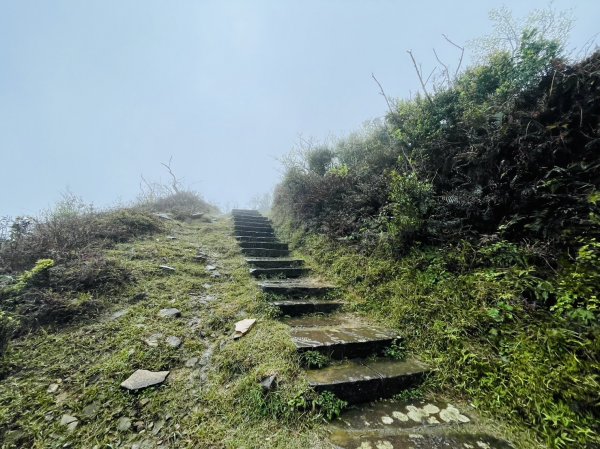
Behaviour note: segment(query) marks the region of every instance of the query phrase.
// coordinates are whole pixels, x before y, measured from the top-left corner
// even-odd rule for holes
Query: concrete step
[[[312,351],[317,351],[335,359],[368,357],[372,355],[383,355],[384,350],[391,345],[394,340],[398,338],[396,333],[383,328],[367,325],[349,327],[298,327],[291,330],[292,339],[299,352]]]
[[[330,440],[336,448],[346,449],[383,447],[388,448],[427,448],[431,449],[466,448],[511,449],[510,443],[488,434],[482,433],[482,429],[471,412],[447,403],[439,402],[385,400],[351,407],[344,412],[340,418],[329,425]]]
[[[234,224],[234,230],[237,231],[252,231],[256,232],[273,231],[273,227],[269,224],[259,225],[242,225]]]
[[[264,292],[282,295],[289,297],[318,296],[321,296],[326,294],[333,290],[334,286],[324,284],[309,280],[301,279],[297,280],[281,280],[259,281],[258,285]]]
[[[239,242],[240,247],[244,249],[251,248],[279,249],[284,250],[288,250],[288,244],[279,242],[249,241],[251,242]]]
[[[234,224],[245,224],[252,225],[257,224],[261,225],[266,224],[271,224],[270,220],[265,217],[234,217],[233,220]]]
[[[247,256],[256,257],[285,257],[289,256],[289,251],[286,249],[280,249],[258,248],[241,248],[241,252]]]
[[[298,317],[304,315],[319,313],[326,314],[334,312],[340,308],[343,304],[343,302],[323,300],[297,299],[295,300],[290,300],[272,301],[271,304],[272,304],[280,309],[282,315],[292,317]]]
[[[279,238],[278,240],[275,236],[260,237],[246,236],[235,235],[237,236],[235,236],[238,242],[271,242],[275,243],[279,242]]]
[[[387,360],[366,361],[355,359],[338,364],[329,366],[321,369],[307,370],[306,375],[310,386],[318,393],[329,391],[336,395],[337,397],[350,403],[357,403],[392,397],[404,390],[413,387],[422,381],[428,370],[422,363],[416,360],[399,361]]]
[[[274,235],[274,231],[270,230],[271,231],[243,231],[235,230],[234,233],[237,237],[275,237]]]
[[[263,278],[296,278],[306,276],[309,272],[308,268],[294,267],[289,268],[256,268],[250,269],[250,274],[257,278],[265,277]]]
[[[259,268],[283,268],[300,267],[304,265],[304,261],[302,259],[284,258],[257,257],[255,258],[246,258],[246,262],[254,267]]]
[[[232,209],[231,214],[234,216],[243,216],[247,215],[258,216],[262,216],[259,211],[250,209]]]

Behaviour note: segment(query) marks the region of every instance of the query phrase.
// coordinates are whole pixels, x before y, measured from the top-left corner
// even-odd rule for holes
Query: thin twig
[[[381,84],[377,79],[373,73],[371,75],[372,77],[379,87],[380,91],[380,96],[381,94],[384,98],[387,104],[390,113],[392,113],[394,112],[390,102],[389,99],[385,93],[383,88]]]
[[[444,68],[444,71],[447,82],[448,87],[450,87],[451,81],[450,83],[450,78],[448,66],[440,59],[434,47],[433,49],[432,49],[436,59],[440,65],[441,64]]]
[[[426,85],[423,79],[422,73],[418,66],[416,61],[413,55],[412,50],[407,50],[407,52],[410,56],[421,85],[425,96],[430,103],[430,104],[434,104],[426,88]]]
[[[167,164],[161,162],[161,166],[162,165],[167,169],[169,173],[172,178],[172,188],[175,194],[179,193],[179,189],[178,186],[180,182],[175,175],[172,170],[171,166],[172,160],[172,155],[169,160],[169,163]]]
[[[461,55],[459,61],[459,62],[455,71],[454,78],[456,79],[457,77],[462,64],[465,50],[465,48],[457,44],[450,39],[444,34],[442,34],[445,40],[455,47],[461,50]]]

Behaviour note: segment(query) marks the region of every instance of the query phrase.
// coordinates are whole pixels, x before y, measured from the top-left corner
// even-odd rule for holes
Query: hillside
[[[325,275],[344,288],[349,310],[373,318],[404,333],[408,349],[436,369],[428,388],[467,399],[484,413],[505,419],[513,428],[531,432],[540,443],[551,448],[592,448],[600,445],[600,410],[597,399],[600,377],[600,333],[598,307],[600,260],[599,190],[600,186],[600,52],[573,64],[561,56],[561,44],[532,30],[524,30],[514,52],[496,51],[443,86],[409,100],[392,102],[385,120],[332,144],[312,147],[287,159],[285,176],[275,193],[274,216],[285,237]]]

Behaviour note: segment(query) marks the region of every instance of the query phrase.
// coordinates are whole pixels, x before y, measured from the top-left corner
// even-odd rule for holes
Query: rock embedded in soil
[[[214,265],[207,265],[206,268],[207,271],[213,271],[217,269],[218,268]]]
[[[166,371],[154,372],[141,369],[135,371],[132,375],[121,384],[121,387],[131,391],[135,391],[163,383],[171,371]]]
[[[127,417],[121,417],[117,422],[117,429],[122,432],[128,431],[130,428],[132,424],[131,419]]]
[[[59,386],[57,383],[53,383],[51,384],[50,384],[47,390],[47,392],[52,394],[56,392],[58,390]]]
[[[179,338],[175,336],[168,336],[165,341],[166,341],[167,345],[168,345],[176,349],[180,347],[182,343],[182,340]]]
[[[192,357],[185,362],[185,367],[192,368],[198,363],[199,359],[198,357]]]
[[[276,383],[277,385],[276,379],[276,375],[272,375],[265,378],[260,382],[260,386],[261,386],[264,392],[268,392],[276,388]]]
[[[147,345],[153,347],[157,347],[159,344],[160,339],[164,336],[160,333],[155,333],[143,341],[147,344]]]
[[[61,419],[60,423],[61,425],[66,426],[69,431],[73,431],[78,426],[79,422],[77,418],[73,416],[66,414],[64,414]]]
[[[175,308],[167,308],[165,309],[161,309],[159,312],[159,317],[164,318],[176,318],[181,316],[181,311]]]

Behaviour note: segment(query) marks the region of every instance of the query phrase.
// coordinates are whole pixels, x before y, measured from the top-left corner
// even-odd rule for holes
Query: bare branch
[[[433,49],[432,49],[436,59],[440,65],[441,64],[444,68],[444,70],[443,72],[445,75],[447,82],[447,86],[450,87],[451,82],[450,80],[449,69],[447,65],[440,59],[434,47]]]
[[[379,87],[380,91],[380,96],[381,94],[384,98],[386,102],[390,113],[393,113],[393,109],[392,107],[389,99],[385,93],[381,84],[377,79],[373,73],[372,72],[372,77]]]
[[[444,34],[442,34],[442,35],[446,41],[461,51],[461,55],[456,69],[454,75],[455,80],[457,77],[463,61],[464,56],[465,48],[457,44],[450,39]]]
[[[168,171],[172,179],[171,187],[176,194],[179,193],[179,186],[181,181],[178,179],[172,170],[171,166],[172,160],[172,156],[171,156],[168,164],[161,162],[161,166],[162,164]]]
[[[426,84],[423,79],[422,72],[419,68],[411,50],[407,50],[407,52],[410,56],[414,66],[416,72],[423,90],[424,94],[430,103],[433,104],[433,102],[426,88]]]

